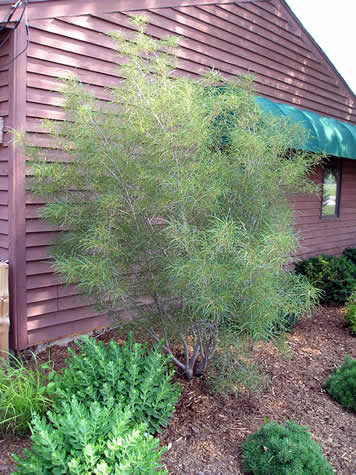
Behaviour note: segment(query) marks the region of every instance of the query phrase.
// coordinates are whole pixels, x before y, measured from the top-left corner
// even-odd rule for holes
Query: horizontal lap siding
[[[341,189],[340,218],[321,218],[321,196],[309,195],[299,195],[291,200],[296,211],[296,227],[299,237],[299,248],[297,251],[297,258],[303,258],[313,256],[323,253],[340,255],[345,247],[356,247],[356,161],[343,159],[343,171]],[[320,169],[316,177],[316,183],[322,183],[322,170]]]
[[[255,75],[257,93],[278,101],[289,103],[327,115],[348,121],[351,110],[348,105],[349,99],[339,91],[334,78],[330,78],[325,69],[306,49],[301,48],[296,52],[299,43],[296,36],[291,34],[283,41],[278,35],[273,36],[269,30],[254,32],[250,32],[246,21],[245,29],[239,26],[247,8],[235,5],[224,5],[224,8],[216,6],[199,7],[188,7],[177,9],[161,9],[149,15],[153,25],[164,25],[169,34],[177,34],[186,37],[178,43],[188,49],[187,55],[195,59],[198,68],[204,66],[213,67],[229,76],[244,73]],[[282,29],[275,24],[275,29]],[[273,37],[273,41],[267,39]]]
[[[257,92],[271,99],[288,103],[342,120],[356,121],[350,106],[350,99],[337,78],[303,39],[296,25],[289,21],[286,15],[267,1],[254,4],[222,4],[160,9],[132,12],[149,18],[148,33],[154,37],[179,36],[179,67],[177,72],[196,79],[205,69],[214,67],[228,77],[233,77],[240,73],[250,73],[255,76]],[[40,124],[39,119],[64,119],[57,78],[65,71],[75,72],[103,103],[109,99],[107,89],[116,84],[119,78],[111,41],[106,34],[119,29],[130,35],[134,32],[127,13],[117,12],[30,21],[30,43],[27,53],[27,129],[34,144],[47,148],[51,143]],[[107,322],[106,317],[101,314],[72,287],[63,287],[49,264],[49,245],[56,234],[55,227],[39,221],[41,202],[27,194],[26,207],[26,254],[28,339],[31,344],[102,326]],[[309,226],[315,226],[314,205],[306,199],[295,204],[308,214],[300,219],[307,219]],[[305,234],[306,248],[310,251],[313,229]],[[345,226],[345,242],[353,231],[353,225]],[[352,193],[348,192],[347,209],[352,209]],[[334,245],[333,228],[330,222],[330,245]],[[60,155],[55,151],[50,151],[51,158],[57,159]]]
[[[111,41],[98,32],[93,33],[71,23],[67,21],[55,20],[36,21],[31,23],[30,33],[31,43],[28,50],[27,81],[27,129],[31,141],[38,146],[48,147],[51,143],[40,122],[41,119],[63,119],[62,100],[59,93],[60,85],[58,78],[64,71],[70,71],[79,75],[81,79],[100,100],[105,101],[109,100],[109,95],[106,89],[116,83],[118,76],[115,62],[116,54],[113,50]],[[84,331],[89,331],[107,324],[108,320],[102,311],[98,311],[85,297],[79,295],[75,287],[62,285],[58,276],[54,273],[49,259],[50,245],[57,233],[56,228],[43,222],[39,219],[42,202],[28,193],[26,197],[26,261],[27,289],[26,298],[27,306],[28,340],[30,345]],[[49,159],[69,160],[57,151],[49,150],[48,155]]]
[[[6,133],[3,136],[3,142],[0,146],[0,260],[3,261],[8,259],[8,249],[9,245],[8,234],[8,190],[9,184],[8,180],[9,168],[9,155],[7,143],[9,139]],[[9,103],[8,99],[9,95],[9,79],[8,66],[6,66],[9,60],[9,41],[1,48],[0,57],[0,115],[4,120],[4,128],[6,129],[8,122],[8,117]],[[6,31],[5,33],[0,35],[0,42],[4,40],[8,34]]]

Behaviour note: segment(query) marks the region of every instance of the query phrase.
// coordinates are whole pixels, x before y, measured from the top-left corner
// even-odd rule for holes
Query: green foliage
[[[130,408],[133,423],[138,424],[144,422],[151,433],[159,432],[162,425],[166,426],[181,392],[181,387],[176,383],[172,385],[172,377],[175,371],[167,365],[171,360],[170,356],[164,355],[161,350],[161,345],[155,345],[151,351],[146,345],[135,342],[132,335],[121,346],[112,340],[105,346],[101,341],[85,336],[77,343],[79,354],[70,349],[71,358],[67,360],[67,365],[62,374],[58,374],[51,389],[55,396],[54,408],[60,412],[63,402],[69,403],[74,395],[84,405],[90,407],[94,401],[102,405],[118,404],[122,408],[126,407]]]
[[[117,405],[102,406],[97,402],[88,405],[80,404],[74,396],[69,403],[63,403],[62,412],[58,414],[48,412],[49,422],[35,414],[32,423],[32,445],[31,450],[25,449],[25,459],[13,455],[17,465],[15,474],[39,475],[52,474],[56,475],[65,474],[81,475],[94,474],[102,475],[117,474],[147,474],[168,473],[164,470],[159,470],[159,458],[165,450],[156,450],[160,441],[145,433],[146,428],[144,424],[132,425],[132,414],[129,409],[122,409]]]
[[[47,378],[47,371],[49,368],[49,364],[39,365],[34,355],[32,369],[19,358],[15,358],[13,355],[9,354],[9,365],[5,367],[0,364],[0,433],[15,433],[19,435],[23,435],[29,431],[29,425],[33,411],[43,415],[49,405],[50,401],[48,397],[46,388]]]
[[[241,77],[231,81],[212,71],[195,80],[175,74],[175,39],[156,41],[145,34],[144,22],[135,20],[139,33],[128,41],[120,32],[114,35],[120,58],[126,58],[120,66],[120,76],[126,79],[112,89],[111,103],[103,106],[74,77],[64,80],[63,91],[67,121],[44,123],[56,146],[74,160],[53,161],[48,151],[27,147],[28,155],[34,158],[32,189],[38,196],[50,198],[50,203],[43,208],[42,218],[68,231],[59,235],[53,253],[55,267],[67,284],[74,283],[115,316],[130,316],[134,325],[139,326],[156,338],[161,334],[166,338],[165,350],[170,351],[169,341],[180,341],[184,346],[184,360],[172,359],[184,370],[186,377],[204,372],[219,343],[221,330],[234,332],[236,345],[241,334],[257,340],[268,332],[272,322],[299,305],[294,288],[307,297],[303,299],[304,311],[312,309],[316,296],[315,289],[304,279],[285,272],[296,246],[296,237],[292,229],[293,213],[286,199],[291,192],[316,190],[305,178],[315,165],[315,158],[299,150],[305,134],[298,125],[264,115],[255,102],[251,80]]]
[[[356,266],[346,257],[339,257],[322,254],[321,255],[304,260],[295,264],[295,271],[300,274],[305,275],[310,282],[322,291],[321,302],[330,305],[343,305],[349,297],[351,293],[356,287]]]
[[[166,425],[173,411],[181,390],[178,384],[170,384],[173,372],[168,365],[171,358],[162,354],[162,344],[156,344],[151,351],[147,346],[135,342],[131,334],[128,340],[120,346],[112,340],[106,345],[86,336],[77,343],[79,354],[70,348],[71,356],[62,374],[57,374],[47,386],[53,397],[52,411],[46,412],[47,420],[38,414],[33,415],[31,430],[32,448],[25,451],[25,459],[13,455],[17,465],[15,474],[71,474],[75,475],[98,474],[145,474],[168,473],[164,470],[160,470],[159,459],[165,449],[157,450],[159,441],[148,434],[159,431],[161,425]]]
[[[275,422],[266,423],[260,430],[248,436],[242,445],[244,471],[251,472],[255,475],[317,475],[321,474],[325,475],[334,473],[332,468],[325,458],[319,445],[311,439],[310,434],[307,427],[299,426],[295,421],[287,421],[283,426]]]
[[[356,412],[356,360],[351,358],[352,357],[346,354],[344,361],[340,367],[336,368],[334,372],[325,380],[324,386],[330,395],[346,409]]]
[[[300,316],[300,314],[292,313],[288,313],[290,314],[281,315],[280,320],[276,321],[271,328],[270,333],[267,338],[272,338],[278,337],[283,333],[287,333],[292,332],[295,327],[298,323]]]
[[[356,248],[345,248],[343,252],[343,256],[351,260],[356,267]]]
[[[352,335],[356,335],[356,289],[351,295],[348,300],[346,304],[345,312],[344,317],[346,322],[349,324]]]
[[[297,324],[299,320],[312,311],[311,303],[318,301],[320,298],[320,292],[314,288],[312,294],[306,293],[304,285],[304,276],[291,273],[284,276],[282,281],[279,284],[279,291],[277,295],[282,295],[285,293],[292,296],[287,305],[280,305],[280,313],[277,319],[272,320],[268,329],[267,339],[275,339],[279,337],[284,333],[291,332]]]
[[[219,348],[212,359],[207,372],[207,382],[212,392],[226,394],[231,394],[235,396],[247,396],[253,393],[261,393],[269,383],[269,379],[254,362],[248,349],[242,343],[238,347],[230,340],[225,340],[223,349]]]

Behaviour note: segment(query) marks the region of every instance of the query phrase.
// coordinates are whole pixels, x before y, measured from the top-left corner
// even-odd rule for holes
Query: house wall
[[[46,148],[50,143],[38,120],[46,118],[61,120],[63,116],[57,78],[63,70],[75,72],[102,101],[110,99],[106,89],[118,81],[115,50],[106,33],[119,29],[129,34],[133,31],[128,19],[131,14],[144,15],[150,19],[148,33],[157,38],[172,35],[180,36],[179,65],[178,73],[197,78],[203,69],[214,67],[229,78],[243,72],[256,75],[256,92],[272,99],[356,124],[356,117],[349,91],[292,18],[286,8],[278,4],[263,2],[238,4],[234,3],[157,9],[124,13],[102,13],[56,18],[30,20],[30,44],[27,51],[26,94],[26,128],[33,143]],[[76,289],[63,287],[48,264],[48,247],[56,232],[55,228],[40,221],[39,214],[42,203],[26,194],[26,302],[27,344],[31,345],[70,334],[93,329],[107,323],[106,317],[95,310],[86,299],[76,295]],[[319,226],[316,221],[302,223],[306,237],[313,229],[304,226]],[[305,198],[296,205],[305,206],[309,214],[313,201]],[[308,250],[317,244],[309,237],[306,241]],[[51,151],[54,160],[58,158],[55,151]]]
[[[0,260],[4,261],[8,259],[9,240],[8,235],[9,228],[8,223],[8,201],[9,179],[9,153],[6,134],[3,134],[3,141],[0,145]],[[9,105],[9,70],[7,64],[9,60],[9,42],[0,49],[0,117],[4,119],[4,128],[8,127]],[[8,31],[6,30],[0,34],[0,44],[7,37]]]
[[[296,255],[299,259],[317,255],[322,253],[340,255],[345,247],[356,247],[356,160],[342,159],[342,174],[340,204],[340,214],[338,218],[321,218],[322,197],[315,195],[298,195],[293,198],[292,204],[296,211],[296,226],[299,236],[299,247]],[[322,184],[323,178],[323,171],[320,167],[313,178],[316,183]]]

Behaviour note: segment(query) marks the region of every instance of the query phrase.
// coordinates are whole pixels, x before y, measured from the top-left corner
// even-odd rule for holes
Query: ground
[[[283,422],[291,419],[309,427],[313,437],[322,447],[326,457],[333,467],[337,475],[356,475],[356,415],[345,411],[323,391],[323,382],[335,366],[341,365],[346,353],[356,357],[356,338],[351,336],[344,324],[342,308],[321,307],[311,318],[301,321],[294,332],[288,336],[286,344],[280,352],[270,344],[260,344],[257,351],[258,362],[270,377],[271,385],[259,396],[237,398],[211,395],[202,379],[194,379],[189,382],[180,381],[184,386],[184,392],[177,406],[175,415],[160,436],[162,444],[169,447],[162,461],[171,474],[193,474],[200,475],[241,474],[240,444],[249,433],[259,429],[265,420]],[[10,474],[12,465],[10,454],[22,452],[24,446],[29,446],[29,440],[6,437],[0,440],[0,474]],[[63,364],[66,353],[65,348],[55,347],[51,349],[51,357],[59,369]],[[108,333],[100,337],[106,340],[113,335]]]

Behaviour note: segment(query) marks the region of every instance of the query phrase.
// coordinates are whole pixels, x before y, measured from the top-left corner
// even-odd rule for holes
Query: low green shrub
[[[343,305],[356,287],[356,268],[352,262],[347,258],[343,256],[339,257],[322,254],[321,255],[304,260],[295,264],[295,272],[306,276],[311,283],[322,291],[320,302],[330,305]]]
[[[325,381],[324,386],[329,394],[346,409],[356,412],[356,359],[352,359],[350,355],[346,355],[344,361]]]
[[[34,411],[40,414],[44,413],[48,407],[50,402],[46,389],[48,364],[39,365],[35,357],[33,361],[33,368],[31,368],[20,359],[9,354],[9,364],[5,367],[0,364],[0,433],[15,433],[20,436],[29,431],[29,425]]]
[[[332,468],[325,458],[320,447],[316,442],[312,440],[307,427],[299,426],[295,421],[288,421],[282,425],[275,422],[271,422],[266,424],[258,431],[248,436],[242,445],[243,455],[243,467],[246,472],[251,472],[256,475],[317,475],[321,474],[326,475],[334,473]]]
[[[150,350],[146,344],[136,343],[131,333],[128,339],[121,346],[112,340],[106,346],[101,342],[87,336],[77,343],[79,354],[75,353],[72,349],[68,350],[71,355],[64,370],[62,375],[57,375],[51,388],[55,396],[55,410],[60,410],[61,403],[70,401],[73,395],[89,407],[93,401],[105,405],[111,400],[123,407],[128,407],[132,410],[133,423],[146,423],[149,431],[153,433],[159,432],[161,427],[166,425],[173,412],[181,391],[181,387],[178,383],[172,384],[173,369],[169,366],[170,356],[162,353],[162,345],[157,344]]]
[[[356,266],[356,248],[345,248],[343,252],[343,256],[347,258],[352,261],[355,266]]]
[[[81,475],[96,474],[100,475],[117,474],[145,474],[168,473],[164,470],[160,470],[159,459],[165,449],[157,450],[159,441],[147,433],[145,424],[133,426],[132,421],[132,413],[127,409],[122,409],[112,401],[105,407],[96,402],[91,403],[88,407],[81,403],[75,397],[68,403],[64,403],[60,415],[48,411],[49,422],[37,415],[32,418],[32,449],[25,449],[25,458],[23,459],[15,455],[13,457],[17,463],[14,475],[65,474]]]
[[[356,336],[356,289],[351,295],[348,300],[346,306],[344,317],[346,322],[349,324],[351,333]]]

